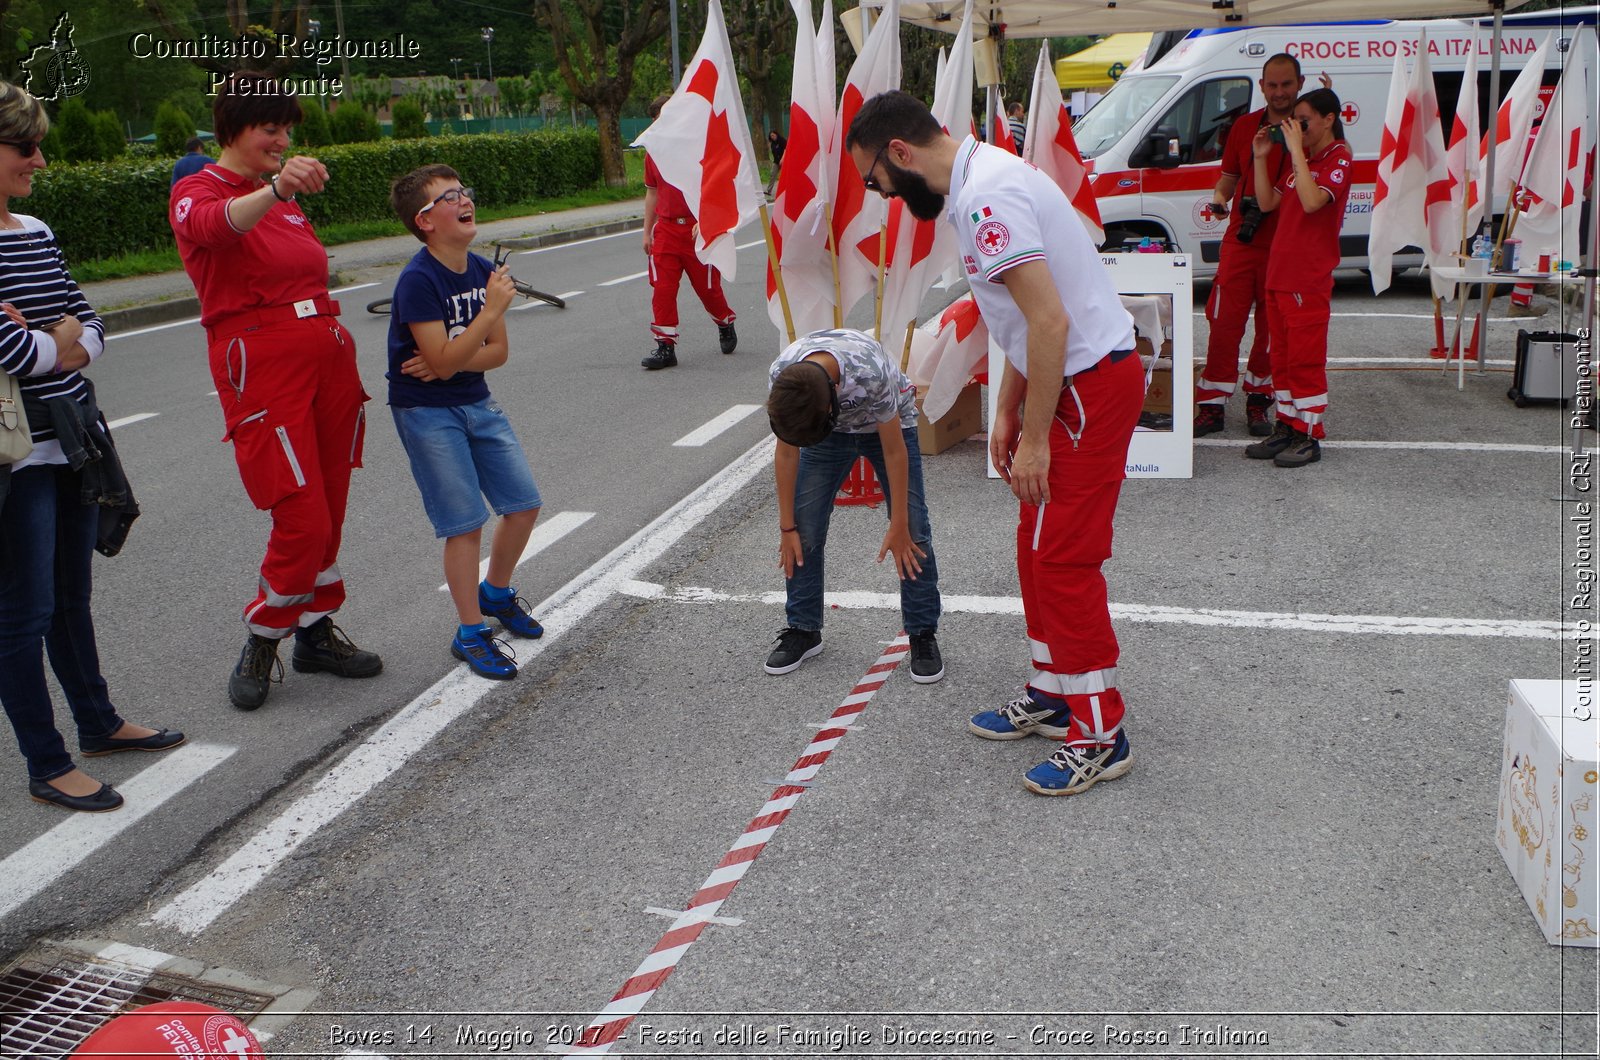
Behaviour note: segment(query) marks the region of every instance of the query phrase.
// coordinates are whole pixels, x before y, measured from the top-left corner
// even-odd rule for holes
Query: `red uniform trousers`
[[[353,339],[334,317],[317,316],[280,322],[229,333],[226,326],[210,333],[209,359],[243,485],[256,508],[272,512],[272,522],[257,595],[243,613],[250,632],[278,640],[338,609],[346,595],[337,563],[352,468],[360,466],[364,439],[366,395],[357,372]]]
[[[1265,279],[1270,246],[1224,242],[1205,315],[1210,325],[1205,366],[1196,381],[1195,401],[1199,404],[1225,404],[1239,381],[1238,354],[1245,328],[1254,310],[1254,333],[1243,381],[1246,394],[1272,394]]]
[[[1271,358],[1278,420],[1318,440],[1325,437],[1324,419],[1328,403],[1327,380],[1327,340],[1331,309],[1331,277],[1322,289],[1310,291],[1268,290],[1268,317],[1271,336]]]
[[[705,308],[719,326],[731,323],[737,318],[725,296],[718,271],[699,260],[694,249],[693,224],[680,224],[673,220],[658,219],[652,232],[649,276],[652,289],[652,334],[659,341],[676,344],[679,318],[677,302],[681,278],[686,275]]]
[[[1125,474],[1128,449],[1144,397],[1143,369],[1137,357],[1129,356],[1114,364],[1103,362],[1094,370],[1076,375],[1073,387],[1063,389],[1050,435],[1049,503],[1042,505],[1021,504],[1017,538],[1018,572],[1034,672],[1028,686],[1037,696],[1063,703],[1072,713],[1072,743],[1112,743],[1121,725],[1125,708],[1115,685],[1119,647],[1111,622],[1102,563],[1111,557],[1114,514]]]

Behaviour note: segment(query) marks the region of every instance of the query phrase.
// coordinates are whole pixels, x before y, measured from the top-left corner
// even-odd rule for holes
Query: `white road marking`
[[[569,511],[554,514],[536,525],[515,566],[519,566],[535,555],[551,546],[593,518],[596,513]],[[486,557],[480,564],[479,581],[487,576],[489,561]],[[439,591],[448,591],[448,584],[439,585]]]
[[[8,915],[153,811],[236,752],[237,748],[210,744],[191,744],[163,753],[158,760],[116,787],[127,801],[121,809],[105,814],[74,814],[0,861],[0,879],[6,880],[6,890],[0,897],[0,918]]]
[[[1438,618],[1434,617],[1261,612],[1112,603],[1109,610],[1113,618],[1133,622],[1350,633],[1500,637],[1559,640],[1567,636],[1561,622],[1506,619]],[[669,590],[661,584],[630,580],[619,586],[619,592],[636,598],[681,603],[753,603],[782,607],[786,602],[784,591],[738,594],[691,586]],[[990,615],[1022,615],[1021,597],[947,596],[940,597],[944,611]],[[900,609],[900,594],[850,591],[825,593],[824,605],[844,609]],[[1572,626],[1567,627],[1572,639],[1595,639],[1600,632],[1591,630],[1585,638]]]
[[[545,308],[552,309],[557,308],[537,299],[529,299],[518,305],[510,307],[506,312],[512,312],[537,308]],[[557,297],[565,301],[569,301],[587,292],[581,290],[558,293]]]
[[[765,238],[741,244],[736,244],[736,250],[742,250],[765,245]]]
[[[643,271],[599,283],[597,286],[604,287],[609,287],[636,280],[648,276],[648,271]]]
[[[344,293],[379,286],[379,282],[375,281],[365,283],[352,285],[334,289],[329,292],[330,295]]]
[[[264,879],[298,847],[398,769],[450,723],[472,707],[498,683],[485,681],[462,664],[420,695],[319,778],[308,792],[297,799],[211,872],[157,911],[149,922],[192,935],[201,932]],[[775,446],[768,436],[535,608],[543,617],[545,637],[529,646],[525,666],[614,594],[623,583],[673,548],[683,537],[754,478],[770,469]]]
[[[626,229],[622,231],[575,241],[521,251],[516,252],[522,255],[531,255],[561,249],[566,249],[591,243],[613,239],[626,235],[640,236],[640,229]]]
[[[737,404],[673,443],[674,447],[699,447],[707,443],[763,407],[752,404]]]
[[[160,413],[143,413],[141,414],[136,414],[114,420],[108,422],[107,426],[113,430],[150,419],[157,417]]]
[[[1571,452],[1567,447],[1516,443],[1343,440],[1323,441],[1323,447],[1330,450],[1343,449],[1366,449],[1481,452],[1549,455]],[[1228,448],[1245,446],[1243,440],[1203,438],[1194,440],[1195,446]]]
[[[105,341],[120,340],[200,322],[198,316],[133,330],[105,336]],[[376,282],[369,282],[331,290],[330,295],[359,290],[380,285]]]
[[[1334,318],[1376,318],[1434,320],[1434,315],[1430,313],[1376,313],[1354,312],[1333,312],[1329,315]],[[1499,317],[1492,316],[1488,318],[1488,323],[1503,323],[1531,319],[1529,318]],[[1444,313],[1445,322],[1452,327],[1456,314],[1453,309]],[[1469,310],[1463,320],[1475,322],[1477,317],[1477,310]],[[1205,309],[1194,310],[1192,316],[1205,317]]]
[[[1424,365],[1439,368],[1442,373],[1447,361],[1442,358],[1422,357],[1331,357],[1326,360],[1329,365],[1341,364],[1364,365]],[[1488,366],[1514,366],[1514,360],[1506,359],[1490,359],[1484,363]],[[1456,358],[1451,358],[1449,363],[1454,364]]]

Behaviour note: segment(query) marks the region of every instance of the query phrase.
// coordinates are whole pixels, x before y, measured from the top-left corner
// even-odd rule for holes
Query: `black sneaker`
[[[1220,432],[1224,429],[1224,406],[1217,404],[1201,404],[1196,407],[1193,432],[1195,437],[1201,437]]]
[[[296,672],[326,672],[349,678],[369,678],[381,672],[383,663],[377,654],[357,648],[328,617],[324,616],[311,626],[298,629],[291,664]]]
[[[1247,396],[1246,408],[1248,433],[1256,437],[1267,437],[1271,435],[1273,427],[1271,413],[1274,403],[1272,397],[1265,395],[1251,394]]]
[[[1272,433],[1269,437],[1245,447],[1244,453],[1248,458],[1261,460],[1272,459],[1289,447],[1295,440],[1298,434],[1286,422],[1279,420],[1276,424]]]
[[[657,370],[677,366],[678,361],[675,353],[675,344],[660,340],[654,352],[642,359],[641,365],[648,370]]]
[[[943,678],[945,670],[935,632],[930,631],[910,636],[911,679],[916,683],[929,684],[937,682]]]
[[[1287,468],[1302,467],[1320,460],[1320,444],[1316,439],[1308,435],[1297,433],[1290,445],[1274,457],[1275,466]]]
[[[230,702],[240,710],[254,711],[263,705],[269,693],[271,682],[281,682],[283,673],[281,663],[277,656],[279,640],[251,634],[242,650],[239,661],[229,680],[228,691]]]
[[[718,328],[720,349],[722,354],[732,354],[736,350],[738,340],[734,324],[731,320],[726,324],[719,325]]]
[[[764,665],[765,672],[774,675],[788,674],[799,668],[803,661],[820,653],[822,649],[822,639],[820,631],[803,630],[792,627],[787,627],[778,633],[776,642]]]

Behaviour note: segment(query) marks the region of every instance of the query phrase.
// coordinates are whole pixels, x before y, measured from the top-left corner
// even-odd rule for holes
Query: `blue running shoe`
[[[505,629],[514,635],[536,639],[542,637],[544,630],[541,624],[531,614],[531,610],[524,600],[517,595],[514,588],[508,589],[508,595],[500,599],[491,598],[485,591],[486,582],[479,582],[478,602],[481,613],[487,617],[497,619]]]
[[[1071,795],[1085,791],[1100,781],[1116,779],[1130,771],[1132,764],[1129,742],[1124,733],[1119,730],[1114,744],[1107,746],[1063,744],[1050,758],[1027,772],[1023,781],[1024,787],[1037,794],[1050,796]]]
[[[1013,700],[998,710],[980,712],[969,720],[969,728],[975,734],[986,739],[1001,741],[1015,740],[1034,734],[1056,739],[1065,739],[1070,733],[1070,712],[1064,707],[1057,709],[1047,706],[1026,694]]]
[[[467,663],[476,674],[494,680],[510,680],[517,675],[518,670],[514,657],[503,643],[494,638],[488,629],[485,627],[469,636],[463,636],[459,630],[452,640],[451,651],[454,657]]]

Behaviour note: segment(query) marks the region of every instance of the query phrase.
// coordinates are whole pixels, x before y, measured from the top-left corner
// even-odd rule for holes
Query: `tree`
[[[381,128],[376,117],[363,107],[347,102],[333,111],[330,124],[332,136],[335,143],[348,143],[374,141],[381,138]]]
[[[93,161],[99,156],[99,149],[93,117],[81,99],[75,97],[67,99],[62,105],[56,124],[61,140],[61,152],[65,161],[72,162]]]
[[[597,117],[603,177],[609,186],[619,187],[627,183],[620,127],[621,110],[631,94],[635,61],[642,52],[665,33],[668,27],[668,0],[535,0],[535,15],[550,35],[559,73],[574,99],[592,110]]]
[[[499,97],[511,114],[520,117],[524,113],[526,105],[526,79],[519,77],[502,77],[496,79]]]
[[[425,121],[423,109],[417,100],[411,97],[407,97],[395,102],[392,111],[392,127],[391,134],[394,139],[407,139],[424,138],[429,135]]]
[[[127,142],[122,122],[112,110],[96,111],[92,117],[96,151],[95,159],[103,161],[117,158],[126,152]]]
[[[308,38],[307,22],[310,0],[274,0],[265,23],[256,21],[261,15],[259,9],[253,17],[244,0],[230,0],[226,3],[227,33],[223,34],[193,16],[185,0],[141,0],[140,6],[157,20],[165,37],[174,41],[195,40],[197,27],[207,30],[210,35],[252,39],[263,43],[266,58],[235,59],[193,58],[188,60],[203,70],[218,73],[226,73],[236,69],[250,69],[272,74],[286,73],[296,60],[292,56],[280,55],[276,42],[281,37]]]
[[[300,102],[303,116],[301,122],[294,128],[294,141],[297,146],[318,146],[330,144],[334,142],[327,112],[318,100],[302,96]]]
[[[725,8],[731,45],[743,75],[749,86],[746,110],[758,159],[770,163],[768,133],[775,103],[787,95],[787,68],[792,65],[792,51],[795,26],[793,12],[787,0],[745,0]],[[774,74],[785,73],[784,90],[775,94],[773,90]],[[776,67],[775,58],[788,59]]]
[[[180,108],[171,103],[164,102],[158,107],[155,118],[156,149],[160,154],[171,155],[184,153],[186,142],[197,133],[194,120]]]

